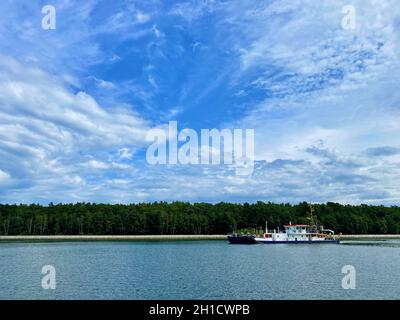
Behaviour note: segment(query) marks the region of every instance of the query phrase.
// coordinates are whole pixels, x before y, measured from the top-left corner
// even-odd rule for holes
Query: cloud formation
[[[111,110],[105,110],[89,95],[83,92],[71,93],[60,79],[39,69],[24,66],[12,58],[0,56],[0,153],[1,181],[12,179],[16,189],[47,185],[49,192],[56,185],[61,192],[63,187],[70,187],[75,184],[80,185],[85,183],[92,170],[116,168],[117,170],[129,168],[129,166],[108,161],[109,153],[118,153],[118,148],[128,150],[143,147],[145,134],[149,125],[131,111],[117,106]],[[1,190],[5,198],[8,190]],[[103,160],[91,159],[97,157]]]
[[[73,202],[78,201],[123,202],[167,200],[208,201],[270,201],[293,202],[304,201],[398,204],[400,198],[399,105],[400,101],[399,78],[400,7],[397,0],[354,0],[357,21],[355,30],[344,30],[341,26],[343,1],[281,0],[256,2],[243,0],[227,1],[127,1],[112,5],[108,1],[93,0],[82,2],[61,0],[53,2],[58,14],[57,30],[45,31],[40,28],[41,6],[40,1],[29,1],[23,5],[7,0],[2,5],[7,13],[0,22],[0,172],[0,202]],[[235,168],[227,166],[151,166],[145,162],[145,132],[152,127],[162,127],[168,120],[176,120],[182,128],[250,128],[255,130],[255,167],[253,176],[236,176]]]

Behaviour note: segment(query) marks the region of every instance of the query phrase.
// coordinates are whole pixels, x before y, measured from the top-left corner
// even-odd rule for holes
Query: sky
[[[265,201],[296,203],[302,201],[398,205],[400,201],[400,4],[397,0],[270,0],[266,1],[220,0],[174,1],[170,0],[124,1],[89,0],[85,1],[62,0],[56,1],[1,0],[0,39],[0,203],[70,203],[77,202],[122,203],[164,201],[246,202]],[[177,121],[179,129],[254,129],[254,172],[250,175],[238,175],[230,165],[151,165],[146,161],[147,133],[153,128],[164,128],[170,121]],[[56,29],[42,29],[43,5],[52,5],[56,10]],[[346,4],[354,7],[356,20],[355,29],[343,28],[342,21]]]

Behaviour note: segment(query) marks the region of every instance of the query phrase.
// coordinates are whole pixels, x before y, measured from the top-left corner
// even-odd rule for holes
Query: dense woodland
[[[308,223],[309,205],[305,202],[295,205],[258,202],[253,204],[235,204],[222,202],[217,204],[176,202],[171,203],[161,202],[123,205],[97,204],[88,203],[62,204],[43,206],[34,204],[28,205],[0,205],[0,235],[107,235],[171,234],[222,234],[246,228],[263,228],[267,219],[269,229],[280,227],[290,221],[294,223]],[[400,233],[400,207],[369,206],[365,205],[355,206],[328,202],[324,204],[315,204],[314,208],[320,225],[347,234],[390,234]]]

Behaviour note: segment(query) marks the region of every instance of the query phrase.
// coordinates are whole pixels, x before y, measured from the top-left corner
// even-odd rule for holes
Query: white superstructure
[[[317,219],[314,213],[314,209],[312,205],[309,205],[310,209],[310,214],[309,218],[310,224],[292,224],[291,221],[288,225],[284,225],[284,232],[277,232],[274,229],[272,233],[268,231],[268,224],[266,221],[266,227],[264,235],[261,237],[256,237],[255,240],[259,243],[267,244],[278,243],[339,243],[339,239],[334,235],[334,231],[329,229],[325,229],[321,226],[320,230],[318,230],[318,224]]]
[[[315,226],[311,226],[304,224],[289,224],[284,226],[285,232],[277,232],[274,230],[271,232],[266,229],[266,231],[262,237],[256,237],[255,240],[261,243],[270,243],[307,242],[338,242],[337,238],[334,236],[334,232],[331,230],[324,230],[318,231]]]

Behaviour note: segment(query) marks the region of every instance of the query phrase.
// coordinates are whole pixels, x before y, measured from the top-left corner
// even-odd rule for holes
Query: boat
[[[259,243],[255,240],[256,235],[250,234],[240,234],[233,233],[235,234],[230,234],[227,236],[228,240],[231,244],[255,244]]]
[[[340,242],[339,238],[332,233],[324,231],[313,231],[311,226],[303,224],[290,224],[284,226],[285,230],[284,232],[276,232],[275,230],[272,232],[267,232],[261,237],[256,237],[255,239],[257,243],[264,244],[274,244],[285,243],[290,244],[303,243],[309,243],[314,244],[321,243],[326,244],[330,243],[335,244],[339,244]]]
[[[339,244],[340,242],[339,237],[335,235],[334,231],[329,229],[324,229],[323,227],[317,228],[317,220],[312,206],[310,206],[310,224],[292,224],[291,221],[288,225],[284,225],[284,232],[276,232],[276,230],[268,231],[268,225],[266,221],[265,233],[260,237],[255,237],[255,242],[262,244],[330,244]]]

